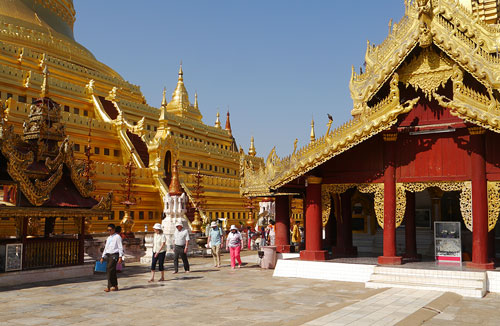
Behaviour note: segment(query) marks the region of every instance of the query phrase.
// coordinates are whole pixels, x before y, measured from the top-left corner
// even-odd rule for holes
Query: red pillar
[[[357,248],[352,246],[352,212],[351,197],[352,191],[348,190],[340,195],[341,199],[341,215],[337,219],[337,243],[336,247],[332,249],[334,257],[351,257],[357,255]]]
[[[321,250],[322,238],[322,225],[321,202],[321,184],[322,178],[310,176],[307,178],[306,199],[305,203],[306,207],[305,226],[306,224],[305,235],[306,249],[300,252],[300,256],[301,260],[314,260],[312,261],[326,260],[327,256],[327,250]]]
[[[494,264],[488,258],[488,219],[487,186],[486,175],[485,152],[484,129],[480,127],[469,127],[471,147],[471,161],[472,203],[473,227],[472,262],[467,263],[467,267],[478,269],[494,269]]]
[[[421,260],[421,255],[417,254],[416,232],[415,215],[415,192],[406,192],[406,200],[405,223],[405,253],[402,257],[411,261],[417,261]]]
[[[282,253],[289,253],[291,248],[290,243],[290,226],[289,209],[290,211],[289,202],[289,196],[277,196],[275,200],[276,227],[275,234],[275,244],[277,248],[277,252]]]
[[[384,218],[383,241],[383,256],[378,256],[378,263],[388,265],[398,265],[402,263],[402,257],[396,255],[396,225],[395,221],[396,205],[396,191],[395,168],[396,163],[395,150],[395,145],[398,134],[384,134],[384,161],[385,165],[384,178]]]

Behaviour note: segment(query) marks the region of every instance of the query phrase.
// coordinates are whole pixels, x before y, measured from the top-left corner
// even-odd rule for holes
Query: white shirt
[[[122,239],[120,235],[116,233],[113,233],[115,234],[109,236],[106,241],[105,247],[103,252],[102,257],[105,257],[106,254],[114,254],[118,253],[120,258],[121,257],[123,256],[123,252]]]
[[[158,253],[165,252],[166,250],[166,246],[165,244],[162,249],[162,245],[167,242],[166,237],[164,234],[156,234],[155,232],[153,242],[153,251],[154,253]],[[160,249],[161,247],[161,251]]]
[[[174,233],[174,244],[178,246],[185,246],[187,241],[189,241],[189,233],[187,229],[182,229],[184,230],[179,231],[176,229]]]
[[[227,238],[228,246],[232,248],[238,247],[242,246],[242,237],[240,233],[240,232],[237,231],[234,233],[233,234],[232,231],[227,235]]]

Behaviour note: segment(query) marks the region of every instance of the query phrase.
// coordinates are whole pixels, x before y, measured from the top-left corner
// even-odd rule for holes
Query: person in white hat
[[[176,222],[176,229],[174,233],[174,270],[173,274],[178,273],[178,260],[180,255],[183,262],[185,272],[188,273],[190,272],[189,263],[187,257],[187,252],[190,238],[189,237],[189,233],[187,229],[183,229],[183,224],[180,222]]]
[[[238,268],[240,268],[242,263],[241,260],[240,256],[240,252],[242,248],[242,237],[235,225],[231,225],[230,230],[230,232],[227,237],[226,244],[226,249],[229,249],[231,258],[231,268],[234,269],[235,267],[236,259],[239,263]]]
[[[213,221],[212,220],[211,225],[210,224],[211,229],[208,236],[208,241],[207,241],[211,249],[211,251],[214,261],[214,267],[220,267],[220,251],[221,245],[223,242],[223,234],[221,228],[219,228],[217,222]]]
[[[164,262],[166,254],[166,237],[163,233],[162,227],[160,223],[156,223],[153,227],[155,232],[153,242],[153,253],[151,269],[151,279],[147,282],[154,282],[156,264],[158,261],[159,270],[161,273],[161,277],[158,281],[164,281]]]

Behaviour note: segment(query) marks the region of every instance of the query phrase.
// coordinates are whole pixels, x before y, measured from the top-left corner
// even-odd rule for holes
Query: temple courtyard
[[[497,325],[500,318],[500,295],[491,293],[480,299],[464,298],[456,294],[412,289],[366,289],[363,283],[356,283],[273,277],[273,270],[264,270],[256,266],[252,253],[242,258],[245,263],[243,268],[231,271],[227,253],[221,270],[213,268],[211,258],[190,258],[192,273],[171,274],[172,262],[167,262],[166,282],[147,283],[150,276],[147,266],[137,263],[129,264],[119,276],[120,291],[108,293],[103,292],[106,283],[104,274],[96,274],[88,278],[79,278],[25,285],[0,289],[0,325],[204,325],[389,325]]]

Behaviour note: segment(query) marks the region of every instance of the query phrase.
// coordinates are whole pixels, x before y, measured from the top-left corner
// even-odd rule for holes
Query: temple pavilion
[[[433,221],[457,221],[461,222],[463,257],[471,268],[490,269],[494,267],[496,226],[500,210],[500,158],[498,147],[500,140],[500,59],[498,51],[500,32],[498,22],[499,4],[495,1],[405,0],[405,17],[392,25],[385,41],[378,45],[368,42],[364,67],[359,74],[353,69],[349,87],[354,104],[350,121],[316,139],[312,131],[311,143],[280,159],[273,150],[262,164],[241,160],[241,170],[244,175],[240,192],[246,196],[274,196],[276,200],[276,242],[279,252],[290,252],[289,233],[290,200],[304,197],[305,223],[305,248],[299,253],[302,260],[326,260],[330,251],[335,258],[368,254],[377,255],[379,264],[400,264],[406,260],[418,260],[422,255],[433,256],[432,239]]]

